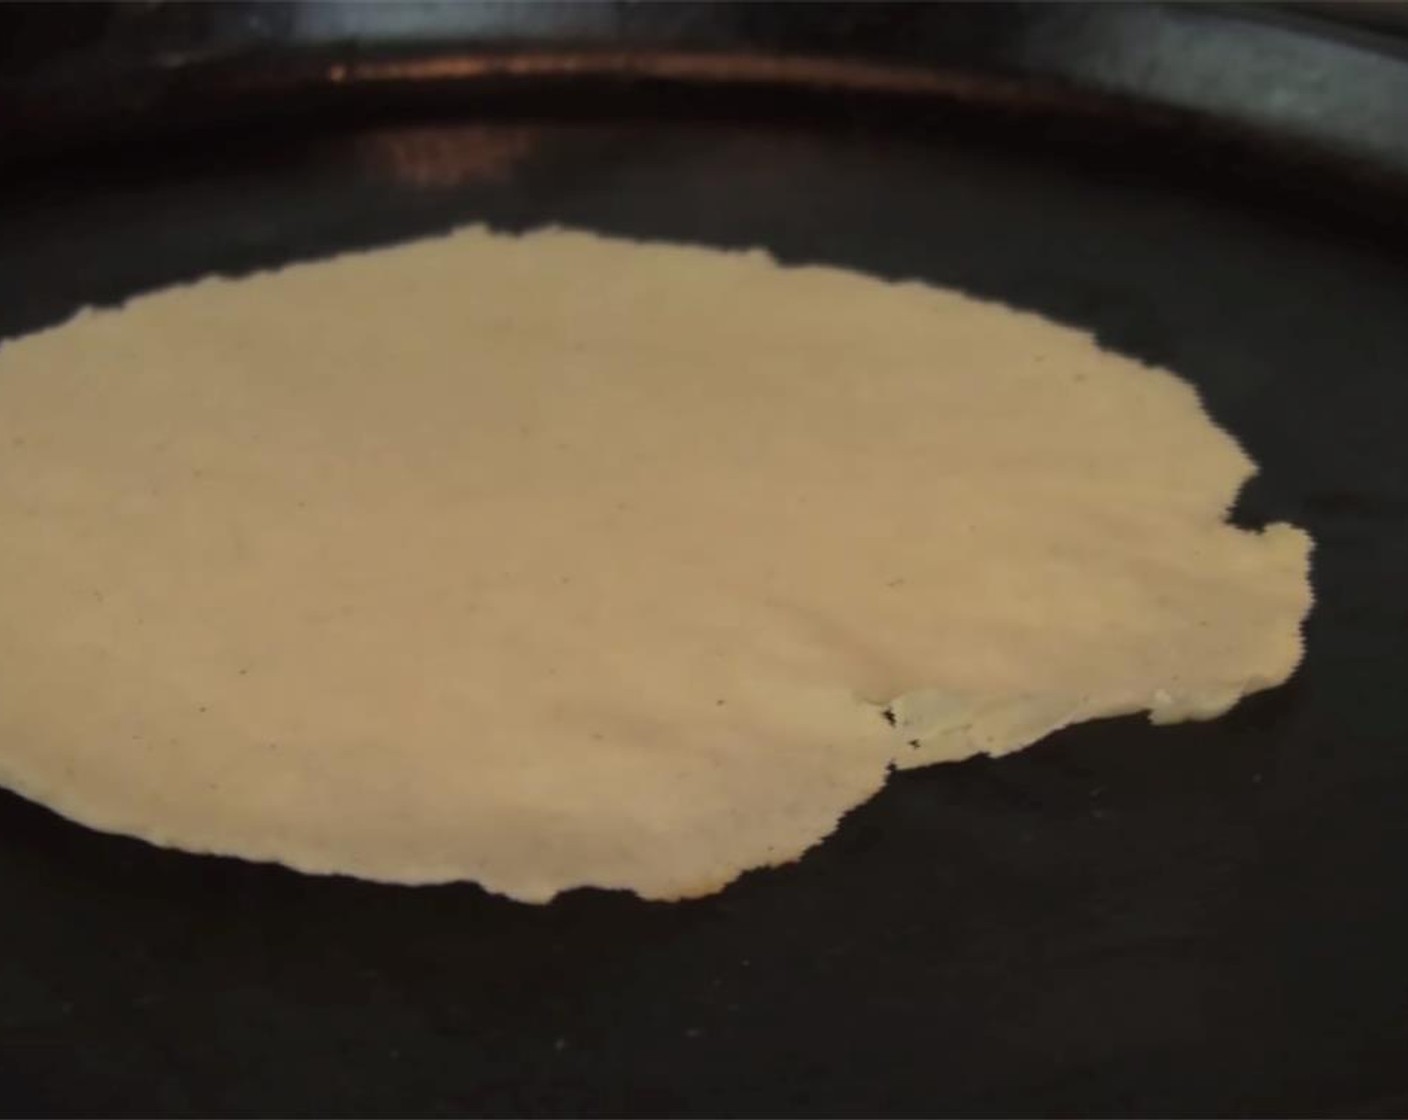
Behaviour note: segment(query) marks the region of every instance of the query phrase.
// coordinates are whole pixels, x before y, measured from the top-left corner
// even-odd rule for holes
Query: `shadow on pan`
[[[778,256],[951,285],[1095,331],[1105,345],[1179,371],[1263,467],[1235,511],[1245,524],[1292,519],[1316,536],[1316,605],[1299,676],[1209,725],[1163,728],[1121,719],[1067,730],[1021,755],[902,774],[798,865],[752,874],[715,898],[668,906],[590,890],[532,909],[462,886],[405,890],[175,853],[77,828],[8,794],[0,807],[0,1109],[7,1113],[854,1114],[1399,1114],[1408,1102],[1408,888],[1408,727],[1400,687],[1408,654],[1408,462],[1401,425],[1408,408],[1408,273],[1393,126],[1408,80],[1396,38],[1374,22],[1328,27],[1316,10],[837,7],[800,16],[771,7],[89,6],[64,27],[12,12],[0,129],[0,337],[206,272],[238,273],[481,222],[507,230],[556,223],[634,237],[768,248]]]

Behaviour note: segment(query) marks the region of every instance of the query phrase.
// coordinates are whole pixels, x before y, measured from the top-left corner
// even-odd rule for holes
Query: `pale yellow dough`
[[[529,902],[584,884],[669,899],[715,891],[747,869],[796,859],[902,767],[1015,750],[1072,721],[1149,709],[1156,720],[1210,717],[1292,673],[1310,600],[1307,534],[1283,524],[1255,533],[1228,526],[1224,514],[1254,465],[1176,377],[1101,350],[1084,333],[948,291],[817,267],[781,268],[764,254],[640,244],[557,230],[516,238],[473,229],[412,245],[160,292],[0,347],[0,782],[78,821],[167,845],[410,884],[463,879]]]

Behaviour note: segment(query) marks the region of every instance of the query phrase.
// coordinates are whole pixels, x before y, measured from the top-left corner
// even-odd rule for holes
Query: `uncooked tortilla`
[[[1229,505],[1254,466],[1179,378],[1099,349],[1086,334],[962,294],[820,267],[781,267],[765,255],[623,241],[555,230],[514,238],[471,228],[450,236],[234,280],[209,279],[94,313],[0,347],[0,782],[80,822],[171,846],[402,883],[466,880],[535,903],[584,884],[668,900],[715,891],[747,869],[796,859],[899,768],[1016,750],[1071,722],[1147,709],[1156,721],[1215,717],[1247,693],[1285,681],[1301,657],[1300,624],[1310,605],[1308,535],[1286,524],[1247,532],[1225,522]]]

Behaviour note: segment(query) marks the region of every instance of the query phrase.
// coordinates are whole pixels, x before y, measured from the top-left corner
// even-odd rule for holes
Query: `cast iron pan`
[[[1318,540],[1306,662],[1292,682],[1209,724],[1159,728],[1128,718],[1070,729],[1020,755],[901,774],[798,865],[750,874],[715,898],[671,906],[587,889],[534,909],[464,885],[404,890],[162,850],[77,827],[13,795],[0,796],[0,1106],[6,1113],[427,1114],[1401,1114],[1408,1106],[1408,607],[1408,264],[1403,227],[1407,69],[1387,13],[1329,23],[1318,10],[1180,8],[181,6],[6,10],[0,105],[0,335],[13,336],[97,303],[213,272],[234,274],[480,221],[514,231],[553,222],[616,234],[731,246],[954,286],[1095,331],[1106,345],[1179,371],[1264,468],[1235,510],[1240,523],[1292,519]]]

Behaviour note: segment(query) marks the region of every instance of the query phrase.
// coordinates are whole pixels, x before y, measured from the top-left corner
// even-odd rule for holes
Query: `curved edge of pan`
[[[372,114],[521,113],[854,114],[882,102],[885,118],[937,126],[978,118],[984,125],[1075,123],[1085,131],[1062,134],[1061,141],[1098,148],[1142,138],[1173,146],[1168,163],[1196,157],[1226,173],[1298,174],[1340,191],[1349,185],[1397,202],[1408,192],[1408,132],[1400,126],[1408,88],[1408,25],[1345,18],[1316,5],[835,4],[812,8],[767,4],[487,4],[300,2],[272,5],[241,1],[212,5],[120,4],[87,6],[81,18],[43,6],[15,5],[0,15],[11,63],[0,73],[0,167],[111,144],[241,127],[280,128]]]

